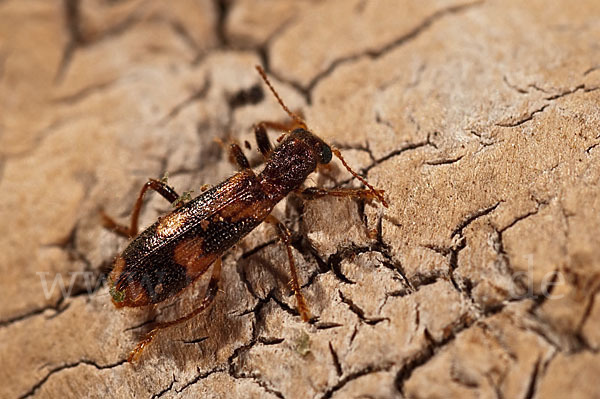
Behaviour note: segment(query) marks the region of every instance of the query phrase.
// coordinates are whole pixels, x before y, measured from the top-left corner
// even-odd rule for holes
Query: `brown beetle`
[[[282,107],[293,120],[289,126],[272,122],[261,122],[254,127],[258,149],[266,160],[264,168],[258,175],[251,169],[247,159],[238,144],[230,144],[230,155],[241,171],[186,203],[165,181],[151,179],[144,185],[135,203],[129,228],[119,224],[102,212],[104,226],[133,239],[124,251],[115,260],[113,269],[109,276],[110,291],[115,307],[136,307],[159,303],[175,295],[206,272],[212,264],[212,275],[204,298],[194,311],[178,319],[157,324],[130,354],[128,361],[136,360],[159,331],[194,317],[208,307],[217,293],[223,253],[264,221],[274,225],[282,242],[286,245],[291,275],[291,286],[296,297],[298,310],[303,320],[308,321],[311,315],[301,292],[291,248],[290,233],[286,226],[270,214],[276,204],[291,192],[296,192],[302,197],[310,199],[330,195],[377,200],[387,207],[382,191],[375,189],[349,167],[339,152],[309,131],[304,121],[286,107],[261,68],[257,66],[258,71]],[[299,190],[307,177],[320,165],[331,162],[332,154],[336,155],[348,171],[365,185],[366,189],[327,189],[315,187]],[[144,195],[148,189],[154,190],[177,207],[138,235],[138,219]],[[267,127],[287,131],[277,147],[273,148],[267,136]]]

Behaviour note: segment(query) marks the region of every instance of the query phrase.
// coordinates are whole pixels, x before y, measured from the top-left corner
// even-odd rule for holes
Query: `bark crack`
[[[435,147],[431,142],[428,137],[426,140],[414,143],[407,144],[398,149],[391,152],[377,159],[371,164],[361,170],[361,174],[365,175],[373,168],[386,161],[407,151],[414,150],[423,147],[427,146],[431,146]]]
[[[589,295],[589,297],[586,302],[583,314],[580,320],[577,325],[576,332],[575,334],[579,336],[581,340],[585,340],[582,333],[583,328],[591,314],[593,308],[596,300],[596,296],[600,293],[600,285],[594,289]],[[589,345],[586,341],[586,346],[590,347]]]
[[[535,395],[536,392],[539,373],[540,370],[541,358],[538,357],[538,358],[534,364],[533,369],[530,375],[530,379],[527,390],[525,394],[524,399],[533,399]]]
[[[31,310],[22,314],[2,320],[0,320],[0,328],[7,327],[15,323],[27,320],[37,316],[42,315],[48,310],[55,310],[53,314],[47,316],[48,320],[56,317],[63,313],[70,305],[70,303],[65,303],[66,298],[73,298],[81,296],[89,296],[94,294],[103,286],[105,279],[105,273],[100,270],[102,266],[96,270],[92,270],[91,263],[81,251],[77,247],[76,243],[77,225],[72,230],[65,242],[45,245],[48,247],[57,247],[66,252],[71,260],[83,262],[85,271],[93,274],[93,276],[84,276],[84,283],[82,284],[76,282],[67,293],[61,292],[61,296],[55,303]]]
[[[77,362],[62,365],[50,370],[43,378],[33,385],[31,389],[27,392],[19,397],[19,399],[24,399],[33,396],[48,380],[51,376],[56,374],[64,370],[71,369],[77,367],[81,365],[87,365],[92,366],[99,370],[109,369],[117,367],[127,363],[127,359],[123,359],[113,363],[105,365],[101,365],[91,360],[84,359]]]
[[[584,70],[583,76],[586,76],[591,73],[597,70],[600,70],[600,65],[596,65],[591,67],[585,71]]]
[[[258,385],[260,387],[267,392],[272,394],[279,398],[284,399],[283,394],[270,386],[255,375],[248,375],[235,364],[235,360],[240,358],[244,354],[245,354],[258,343],[260,343],[259,330],[259,324],[261,321],[260,313],[265,304],[274,298],[271,293],[265,300],[259,300],[256,306],[253,310],[255,316],[252,326],[252,330],[251,339],[246,344],[242,345],[235,349],[227,361],[227,366],[226,370],[231,377],[235,379],[247,379]],[[278,341],[273,344],[279,343]]]
[[[65,298],[61,298],[53,305],[49,305],[39,308],[33,310],[10,318],[5,319],[0,321],[0,328],[9,326],[10,325],[42,314],[48,310],[54,310],[57,314],[59,311],[59,309],[64,299]]]
[[[159,120],[158,125],[163,126],[169,123],[173,119],[182,111],[186,108],[191,105],[195,102],[204,99],[208,93],[211,85],[211,80],[207,77],[204,81],[203,85],[195,91],[185,99],[174,106],[164,117]]]
[[[465,293],[471,302],[471,303],[475,304],[471,294],[472,285],[470,281],[466,280],[459,282],[456,280],[455,273],[458,268],[458,258],[459,254],[467,245],[466,238],[463,233],[464,229],[476,220],[481,217],[487,216],[497,208],[501,201],[495,202],[495,204],[477,211],[466,217],[453,231],[451,235],[452,239],[455,244],[454,246],[448,249],[449,255],[449,277],[452,284],[457,291],[461,293]]]
[[[181,387],[175,390],[178,393],[180,393],[202,380],[203,380],[216,373],[225,372],[226,368],[222,366],[207,371],[202,373],[197,367],[197,375],[193,379],[189,381]]]
[[[548,101],[550,102],[532,111],[523,117],[516,120],[496,123],[495,125],[499,127],[516,127],[521,125],[532,120],[536,114],[541,113],[554,101],[561,98],[571,95],[579,91],[586,93],[592,92],[600,89],[600,87],[588,87],[584,84],[579,84],[573,88],[561,92],[555,93],[545,97],[544,100]],[[549,93],[549,92],[539,88],[535,85],[529,85],[532,87],[545,93]]]
[[[504,247],[503,234],[508,230],[515,226],[518,223],[538,213],[541,208],[546,203],[537,202],[534,210],[525,213],[516,217],[509,223],[505,226],[499,229],[495,229],[495,234],[493,238],[494,249],[498,254],[500,258],[500,263],[504,269],[503,272],[508,274],[513,270],[511,264],[510,258]],[[527,292],[527,282],[525,281],[513,279],[514,282],[522,292]],[[517,297],[522,297],[522,293],[518,293]],[[552,277],[556,279],[556,276]]]
[[[340,377],[343,375],[343,371],[342,366],[340,363],[337,353],[333,347],[331,340],[328,344],[334,366],[338,377]]]
[[[527,115],[526,116],[515,121],[509,122],[502,122],[496,123],[496,126],[501,127],[516,127],[521,125],[527,122],[532,120],[535,115],[544,111],[550,104],[546,104],[541,107],[531,112]]]
[[[341,389],[350,382],[367,375],[384,371],[388,371],[394,366],[394,362],[385,362],[381,364],[368,366],[362,369],[355,372],[351,373],[346,376],[342,378],[334,385],[325,391],[323,395],[319,399],[328,399],[332,397],[334,393]]]
[[[157,399],[161,397],[172,389],[174,385],[177,381],[174,374],[173,373],[173,378],[169,385],[162,390],[152,395],[151,399]]]
[[[55,83],[59,83],[65,76],[74,55],[78,49],[91,46],[100,42],[122,34],[139,21],[139,8],[130,13],[124,20],[96,36],[88,35],[84,32],[80,9],[81,5],[81,0],[63,0],[64,8],[66,29],[69,35],[69,39],[63,51],[63,55],[58,66],[55,78]]]
[[[425,161],[425,164],[433,166],[443,165],[447,165],[455,163],[461,160],[464,156],[465,155],[461,155],[456,157],[450,158],[443,158]]]
[[[226,48],[229,44],[229,40],[226,33],[226,22],[229,11],[230,10],[231,0],[214,0],[214,3],[217,14],[216,35],[221,47]]]
[[[193,37],[189,32],[183,23],[177,20],[170,20],[169,25],[173,31],[181,40],[186,45],[196,54],[196,58],[193,62],[197,63],[201,56],[200,47]]]
[[[74,93],[58,97],[54,101],[55,103],[64,104],[74,104],[81,101],[94,94],[101,93],[115,85],[118,81],[117,79],[113,79],[108,81],[90,85],[81,89]]]
[[[368,49],[355,54],[340,57],[334,60],[325,68],[312,78],[308,84],[304,87],[300,84],[292,80],[288,80],[278,77],[278,79],[297,88],[301,88],[301,92],[305,94],[309,106],[312,102],[311,95],[313,89],[324,79],[331,75],[339,66],[347,63],[356,61],[366,56],[372,59],[377,59],[389,52],[410,42],[426,31],[439,20],[447,16],[461,13],[470,9],[476,6],[482,5],[485,1],[475,1],[455,5],[441,9],[424,18],[418,25],[408,32],[376,49]]]
[[[366,316],[364,310],[357,305],[350,299],[344,296],[342,292],[338,290],[338,294],[342,302],[346,304],[353,313],[356,314],[360,321],[370,325],[375,325],[383,321],[389,321],[389,318],[379,317],[370,317]]]

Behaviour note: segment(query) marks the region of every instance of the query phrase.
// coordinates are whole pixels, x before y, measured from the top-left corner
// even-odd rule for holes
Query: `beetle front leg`
[[[292,251],[291,238],[291,234],[288,228],[275,217],[272,215],[268,215],[264,222],[274,225],[281,240],[286,247],[290,267],[291,281],[290,281],[292,289],[296,298],[298,310],[303,321],[308,322],[310,319],[310,312],[306,303],[306,301],[300,290],[300,286]]]
[[[251,168],[249,162],[247,158],[244,154],[240,146],[235,143],[231,143],[229,147],[229,152],[230,160],[232,160],[238,168],[240,170],[245,170]]]
[[[164,322],[155,325],[152,330],[147,333],[144,338],[130,353],[128,358],[128,362],[134,362],[138,360],[142,353],[151,343],[158,333],[160,331],[186,321],[196,316],[208,308],[209,305],[213,302],[218,290],[218,284],[220,279],[222,262],[221,258],[218,258],[214,263],[211,277],[204,298],[198,307],[188,314],[172,321]]]
[[[261,122],[254,126],[255,137],[259,151],[263,156],[266,160],[269,156],[273,149],[272,145],[268,137],[265,122]]]
[[[102,210],[100,212],[103,220],[103,224],[105,228],[113,230],[118,234],[128,238],[134,237],[138,231],[138,223],[139,215],[143,202],[143,198],[147,190],[151,189],[157,192],[171,203],[173,203],[178,200],[179,196],[174,189],[167,185],[165,182],[154,179],[149,179],[142,188],[134,206],[129,227],[120,224],[115,221]]]
[[[229,139],[230,144],[226,144],[222,139],[218,138],[213,140],[224,150],[222,151],[227,151],[228,157],[229,162],[235,166],[241,171],[250,168],[249,162],[243,151],[237,142],[236,143],[233,139]]]
[[[273,147],[267,135],[267,129],[271,129],[286,133],[298,128],[307,128],[305,124],[297,120],[291,120],[287,122],[262,121],[254,125],[254,129],[255,137],[259,151],[263,155],[264,159],[268,158],[273,150]],[[277,140],[280,141],[282,136]]]

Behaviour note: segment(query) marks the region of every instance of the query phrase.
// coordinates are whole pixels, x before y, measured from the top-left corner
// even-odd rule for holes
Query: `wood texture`
[[[411,1],[177,0],[0,0],[0,371],[0,398],[110,397],[297,398],[594,398],[600,396],[600,297],[600,3],[596,1],[495,1],[443,0]],[[288,284],[287,256],[271,226],[261,226],[224,257],[221,291],[209,312],[159,336],[134,367],[123,360],[153,320],[169,320],[189,311],[205,289],[202,280],[177,300],[154,309],[116,310],[111,304],[102,273],[127,242],[100,227],[99,209],[126,221],[141,184],[169,172],[169,182],[180,192],[218,183],[234,171],[214,139],[252,140],[252,124],[265,119],[283,120],[285,115],[268,91],[245,104],[241,94],[262,83],[253,65],[262,63],[291,109],[301,110],[314,132],[342,149],[347,161],[388,194],[389,208],[329,197],[305,203],[291,197],[274,211],[294,232],[294,254],[311,311],[319,320],[308,325],[300,320]],[[339,165],[309,180],[309,184],[358,186]],[[154,194],[143,211],[141,225],[146,227],[170,206]],[[261,160],[254,144],[250,162]]]

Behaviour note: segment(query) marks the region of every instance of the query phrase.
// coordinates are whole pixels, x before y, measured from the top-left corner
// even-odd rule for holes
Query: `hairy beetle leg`
[[[301,291],[292,251],[291,238],[291,234],[288,228],[273,215],[268,215],[264,222],[274,225],[281,240],[286,247],[290,268],[291,279],[290,283],[294,294],[296,298],[298,310],[303,321],[308,322],[311,317],[306,301]]]
[[[171,203],[173,203],[178,200],[179,196],[174,189],[162,181],[154,179],[149,179],[142,188],[134,206],[129,227],[117,223],[113,218],[109,216],[101,209],[100,212],[102,218],[103,226],[108,229],[113,230],[118,234],[127,238],[131,238],[137,235],[139,214],[143,203],[143,199],[145,194],[148,189],[151,189],[157,192]]]

